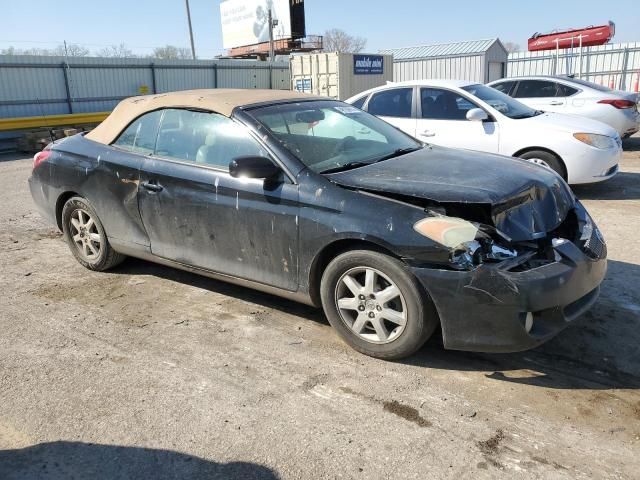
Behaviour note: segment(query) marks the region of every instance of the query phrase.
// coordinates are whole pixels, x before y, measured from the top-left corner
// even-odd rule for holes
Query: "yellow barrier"
[[[0,131],[5,131],[27,129],[55,127],[56,126],[70,126],[84,124],[101,123],[111,112],[92,112],[90,113],[68,114],[28,117],[4,118],[0,119]]]

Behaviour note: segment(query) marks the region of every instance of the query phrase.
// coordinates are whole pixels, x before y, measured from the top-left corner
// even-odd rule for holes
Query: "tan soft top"
[[[321,98],[311,95],[292,91],[282,90],[235,89],[199,89],[133,97],[121,101],[107,118],[93,130],[85,136],[94,141],[106,144],[111,144],[128,124],[144,113],[162,108],[199,108],[216,112],[229,117],[235,107],[263,102],[303,98]]]

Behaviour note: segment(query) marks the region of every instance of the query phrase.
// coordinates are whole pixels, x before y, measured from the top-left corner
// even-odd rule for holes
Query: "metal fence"
[[[638,91],[640,80],[640,42],[631,42],[583,48],[581,53],[579,48],[555,51],[527,52],[517,52],[509,54],[507,66],[507,77],[513,77],[532,75],[558,75],[573,74],[577,77],[619,90]]]
[[[86,58],[75,58],[67,60],[63,57],[23,56],[0,56],[0,118],[111,111],[120,100],[134,95],[200,88],[249,88],[290,89],[290,74],[288,62],[267,63],[258,61],[232,60],[173,60]]]

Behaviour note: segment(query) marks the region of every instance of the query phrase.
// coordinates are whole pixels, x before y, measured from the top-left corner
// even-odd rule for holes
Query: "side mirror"
[[[473,121],[483,121],[489,119],[488,115],[485,110],[484,110],[480,108],[472,108],[467,112],[466,117],[468,120]]]
[[[235,178],[241,178],[239,177],[258,179],[271,179],[277,176],[281,171],[279,167],[273,163],[273,161],[268,158],[260,156],[244,156],[236,158],[230,162],[229,167],[230,175]]]

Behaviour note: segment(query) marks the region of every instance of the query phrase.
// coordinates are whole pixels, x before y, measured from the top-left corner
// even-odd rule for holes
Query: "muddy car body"
[[[340,102],[288,92],[219,90],[205,90],[134,98],[122,102],[105,122],[88,135],[81,134],[52,145],[35,157],[30,189],[39,210],[62,230],[74,256],[89,269],[104,270],[132,256],[223,279],[324,308],[330,322],[348,343],[361,352],[382,358],[400,358],[416,351],[439,325],[442,329],[445,348],[497,352],[531,349],[555,335],[593,303],[606,270],[606,248],[599,230],[564,181],[550,170],[525,161],[422,144],[371,115]]]

